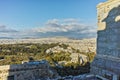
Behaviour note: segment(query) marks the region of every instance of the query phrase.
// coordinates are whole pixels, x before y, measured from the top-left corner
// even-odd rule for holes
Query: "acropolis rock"
[[[98,31],[97,35],[98,33],[97,42],[97,55],[94,60],[91,66],[91,73],[93,73],[93,74],[101,76],[109,80],[120,80],[120,0],[109,0],[103,3],[98,4],[97,8],[98,12],[97,11],[98,15]]]

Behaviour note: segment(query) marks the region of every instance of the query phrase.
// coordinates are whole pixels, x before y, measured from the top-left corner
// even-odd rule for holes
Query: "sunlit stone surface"
[[[0,80],[42,80],[40,79],[44,80],[48,80],[50,78],[54,78],[58,77],[58,74],[51,69],[47,61],[40,61],[38,62],[27,62],[22,64],[16,65],[8,65],[0,66]]]
[[[98,30],[97,47],[97,55],[91,66],[92,70],[91,68],[91,73],[93,73],[93,74],[102,76],[108,79],[109,80],[120,80],[120,0],[108,0],[107,2],[101,3],[97,6],[98,14]]]

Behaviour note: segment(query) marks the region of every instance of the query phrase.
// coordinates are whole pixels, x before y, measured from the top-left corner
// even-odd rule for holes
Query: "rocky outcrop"
[[[65,50],[64,48],[59,46],[55,46],[55,47],[47,49],[46,52],[47,54],[51,53],[55,53],[66,52],[72,53],[73,51],[71,47],[67,47]]]

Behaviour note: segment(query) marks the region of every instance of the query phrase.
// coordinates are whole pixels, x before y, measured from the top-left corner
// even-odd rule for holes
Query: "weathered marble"
[[[38,80],[42,78],[54,78],[58,77],[58,76],[57,72],[54,71],[50,68],[48,63],[47,62],[45,63],[36,64],[32,63],[34,64],[29,63],[31,64],[27,63],[18,65],[8,65],[0,66],[0,80]]]
[[[94,60],[91,66],[91,73],[96,74],[94,75],[98,75],[108,78],[110,80],[120,80],[120,0],[109,0],[103,3],[100,3],[97,7],[98,13],[97,11],[98,17],[98,30],[97,47],[97,55]]]

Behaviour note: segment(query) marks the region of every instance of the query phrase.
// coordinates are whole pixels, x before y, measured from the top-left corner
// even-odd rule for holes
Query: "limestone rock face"
[[[100,75],[109,79],[110,80],[119,80],[120,78],[120,0],[108,0],[108,1],[98,5],[97,7],[98,11],[98,30],[97,47],[97,55],[91,66],[91,72],[95,74]]]

